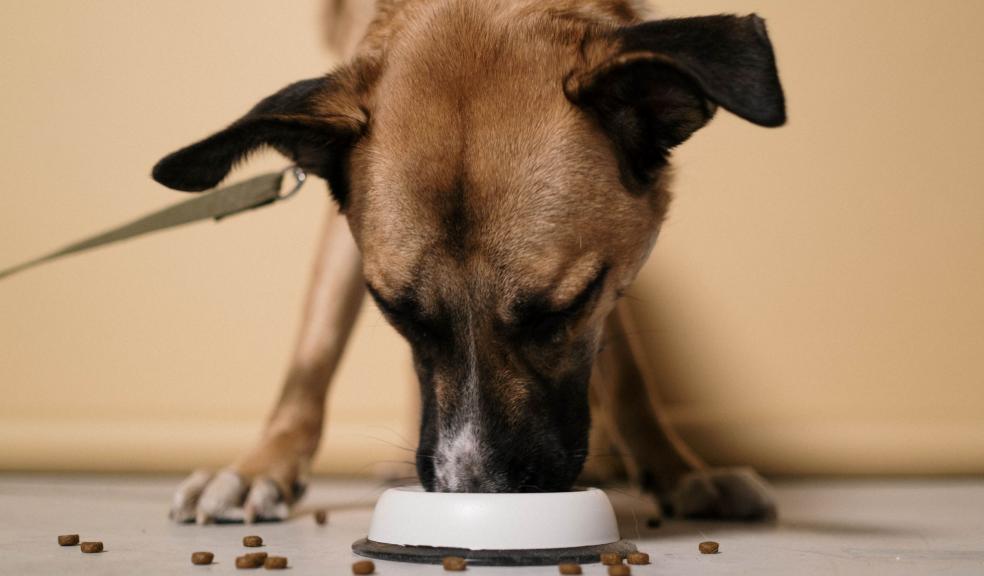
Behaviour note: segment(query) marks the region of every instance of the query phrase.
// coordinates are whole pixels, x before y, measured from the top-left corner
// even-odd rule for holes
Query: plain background
[[[789,102],[790,125],[778,130],[759,129],[724,113],[677,152],[676,202],[651,260],[631,292],[654,363],[666,376],[663,392],[671,417],[695,446],[715,463],[749,463],[768,473],[984,473],[984,192],[980,180],[984,117],[980,104],[984,63],[984,3],[958,0],[934,3],[883,0],[763,1],[668,0],[659,3],[662,16],[755,11],[768,20]],[[254,440],[279,388],[299,321],[300,305],[321,220],[330,207],[322,184],[314,181],[292,202],[215,225],[205,223],[62,261],[0,283],[0,468],[52,470],[177,470],[226,464]],[[230,122],[262,97],[295,80],[322,74],[333,64],[319,37],[319,0],[207,0],[195,3],[140,0],[0,1],[0,267],[183,198],[151,182],[148,170],[159,157]],[[409,460],[416,415],[406,347],[375,311],[367,307],[331,395],[328,428],[317,471],[367,474]],[[233,180],[286,164],[268,153],[237,172]]]

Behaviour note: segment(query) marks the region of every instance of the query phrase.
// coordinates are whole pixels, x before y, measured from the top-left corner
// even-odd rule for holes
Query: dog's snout
[[[418,452],[418,470],[422,482],[427,490],[439,492],[475,492],[484,493],[565,491],[569,489],[584,460],[578,456],[581,452],[568,452],[552,435],[539,433],[532,429],[507,431],[498,429],[489,434],[482,434],[481,428],[473,424],[466,424],[452,434],[442,435],[437,441],[433,452]]]
[[[440,492],[497,492],[508,491],[506,485],[501,478],[492,468],[488,447],[482,441],[479,430],[474,424],[468,423],[454,431],[443,435],[439,442],[433,461],[434,470],[433,489]]]

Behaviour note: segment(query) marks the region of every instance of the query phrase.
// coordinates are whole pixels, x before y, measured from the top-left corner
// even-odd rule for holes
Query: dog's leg
[[[361,259],[344,217],[333,212],[328,217],[311,278],[300,332],[293,358],[279,399],[257,444],[228,468],[214,475],[197,471],[180,486],[174,498],[171,513],[173,519],[180,522],[195,520],[202,523],[225,519],[232,520],[281,519],[286,516],[289,506],[301,496],[305,488],[309,464],[317,449],[321,436],[328,388],[354,324],[365,292],[361,269]]]
[[[621,302],[610,316],[607,327],[606,344],[599,355],[592,381],[593,392],[600,400],[600,425],[604,426],[623,454],[630,477],[639,482],[643,488],[655,494],[666,511],[677,516],[690,517],[755,520],[775,517],[775,502],[765,481],[750,469],[709,469],[671,427],[658,400],[656,374],[647,361],[640,335],[625,302]]]
[[[627,479],[628,475],[622,455],[616,442],[612,437],[604,420],[605,416],[597,388],[593,384],[589,391],[589,396],[592,419],[589,440],[589,450],[584,467],[578,480],[578,484],[593,485],[602,485]]]

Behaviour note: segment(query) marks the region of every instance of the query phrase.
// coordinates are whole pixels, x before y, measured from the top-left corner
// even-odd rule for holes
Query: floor
[[[248,534],[260,534],[267,544],[262,550],[289,558],[292,576],[350,574],[350,565],[355,559],[348,546],[366,533],[372,503],[383,487],[368,481],[320,481],[314,484],[298,517],[282,524],[196,526],[171,524],[164,514],[177,477],[135,477],[0,475],[0,574],[146,575],[165,574],[233,574],[235,556],[242,554],[241,537]],[[777,481],[781,520],[774,527],[712,523],[667,522],[657,529],[646,528],[650,504],[623,490],[609,491],[619,513],[623,534],[652,556],[653,565],[633,568],[636,575],[744,574],[769,575],[859,574],[872,575],[921,574],[984,575],[984,480],[847,481]],[[58,547],[55,537],[65,533],[79,533],[83,539],[104,541],[106,552],[85,556],[75,547]],[[435,575],[443,573],[441,567],[376,562],[377,575]],[[511,576],[558,574],[555,567],[532,568],[470,568],[471,574],[507,574]],[[214,551],[217,563],[207,568],[190,565],[190,553],[199,550]],[[330,508],[330,518],[326,526],[317,526],[308,512],[314,507]],[[699,555],[696,545],[705,539],[720,542],[719,555]],[[585,566],[585,575],[606,574],[601,565]]]

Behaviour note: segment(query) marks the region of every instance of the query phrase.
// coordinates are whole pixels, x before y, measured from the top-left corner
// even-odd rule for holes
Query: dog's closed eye
[[[448,326],[438,318],[431,318],[423,315],[415,299],[411,296],[402,296],[394,300],[388,299],[370,284],[366,283],[367,290],[383,314],[391,324],[412,341],[428,341],[437,342],[447,338],[449,335]]]
[[[543,342],[552,340],[559,336],[574,320],[584,315],[596,301],[604,285],[608,270],[608,266],[603,266],[589,283],[568,303],[558,308],[550,305],[547,297],[540,295],[527,299],[517,306],[515,311],[516,327],[523,333],[535,340]]]

